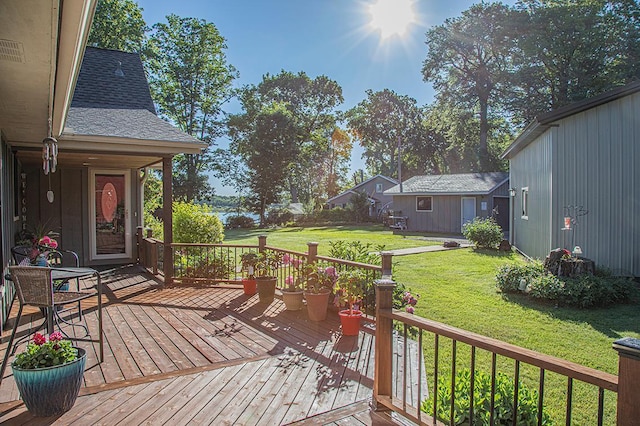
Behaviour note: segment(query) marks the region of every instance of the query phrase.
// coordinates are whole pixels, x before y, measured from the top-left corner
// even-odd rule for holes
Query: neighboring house
[[[461,234],[463,224],[477,217],[487,217],[494,216],[505,232],[508,228],[509,208],[509,176],[507,172],[491,172],[487,173],[479,173],[415,176],[385,192],[385,195],[393,197],[394,215],[406,216],[406,229],[410,231]]]
[[[383,193],[398,183],[395,179],[378,174],[345,191],[338,195],[329,199],[326,204],[329,209],[337,207],[345,208],[349,203],[353,195],[359,192],[364,192],[367,194],[370,204],[369,217],[378,217],[385,211],[391,209],[392,197]]]
[[[640,144],[640,82],[634,82],[601,95],[563,107],[540,116],[527,126],[502,155],[510,161],[511,187],[515,190],[512,241],[517,248],[529,256],[542,259],[553,249],[560,247],[573,250],[576,245],[580,247],[584,257],[591,259],[599,266],[607,268],[618,274],[640,276]],[[564,217],[575,216],[577,210],[581,212],[569,230],[564,230]]]
[[[178,130],[156,116],[139,55],[100,49],[85,48],[97,0],[64,1],[50,0],[7,0],[0,2],[0,56],[1,234],[3,267],[9,263],[16,233],[28,225],[46,224],[47,228],[59,233],[60,247],[78,252],[82,265],[121,264],[135,261],[135,231],[142,223],[141,208],[145,170],[149,167],[163,167],[163,205],[171,205],[171,158],[178,153],[199,153],[207,145]],[[49,135],[57,140],[57,171],[45,175],[43,171],[43,146]],[[171,208],[165,218],[165,241],[171,242]],[[164,250],[165,261],[170,259],[170,250]]]

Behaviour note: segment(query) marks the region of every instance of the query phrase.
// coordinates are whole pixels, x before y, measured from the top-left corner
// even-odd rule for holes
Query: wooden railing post
[[[308,255],[307,262],[310,264],[316,263],[317,260],[318,248],[319,243],[315,242],[309,242],[307,243],[308,249]]]
[[[143,251],[144,228],[141,226],[137,226],[136,229],[136,245],[137,243],[136,250],[137,248],[136,256],[136,260],[138,264],[143,264],[142,259],[143,259],[143,255],[142,251]]]
[[[261,254],[264,251],[267,243],[267,235],[259,235],[258,238],[258,250]]]
[[[393,291],[396,285],[394,281],[385,278],[375,281],[376,295],[376,323],[375,346],[374,385],[374,397],[372,402],[375,410],[385,410],[382,405],[376,403],[380,397],[392,399],[392,360],[393,350],[392,346],[393,332],[393,319],[380,316],[380,312],[386,311],[391,312],[393,305]]]
[[[384,278],[391,279],[392,275],[392,261],[393,253],[391,252],[386,251],[381,253],[382,263],[382,277]]]
[[[627,337],[613,342],[613,348],[619,353],[618,387],[617,406],[617,426],[626,426],[637,425],[640,418],[640,405],[638,397],[640,394],[640,339]]]

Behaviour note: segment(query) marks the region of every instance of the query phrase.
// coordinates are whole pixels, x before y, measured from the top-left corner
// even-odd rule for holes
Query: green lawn
[[[586,310],[560,307],[540,303],[518,295],[507,296],[497,293],[494,280],[496,269],[506,262],[525,262],[518,254],[468,249],[455,250],[394,257],[394,279],[420,295],[416,311],[417,315],[611,373],[617,374],[618,356],[611,346],[616,339],[627,336],[640,338],[640,301],[616,307]],[[227,231],[226,242],[257,244],[258,234],[267,234],[269,245],[300,251],[306,251],[306,241],[320,242],[319,252],[325,254],[330,240],[358,240],[364,243],[384,244],[386,249],[392,249],[440,243],[425,241],[423,237],[416,235],[404,237],[378,226],[341,227],[290,228],[266,231]],[[574,424],[591,424],[597,402],[596,391],[591,387],[584,388],[580,385],[574,385]],[[549,374],[545,398],[556,422],[563,422],[566,380]],[[523,367],[523,379],[537,389],[538,370]],[[469,367],[468,350],[463,347],[458,352],[457,368]],[[449,342],[441,342],[441,366],[450,365]],[[426,366],[432,365],[433,343],[425,344]],[[613,397],[608,395],[607,418],[614,416]],[[488,368],[488,356],[479,353],[479,368]],[[513,369],[513,363],[501,359],[500,366],[509,374]]]

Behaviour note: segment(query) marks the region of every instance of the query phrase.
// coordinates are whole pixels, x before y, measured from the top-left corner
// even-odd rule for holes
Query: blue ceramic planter
[[[72,362],[56,366],[38,369],[23,369],[12,366],[14,378],[22,399],[29,411],[35,416],[47,417],[61,414],[71,409],[76,401],[82,382],[86,359],[86,351],[81,348],[76,348],[78,352],[78,359]]]

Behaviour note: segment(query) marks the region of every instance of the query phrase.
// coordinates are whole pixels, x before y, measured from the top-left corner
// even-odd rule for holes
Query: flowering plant
[[[63,364],[74,361],[78,358],[78,350],[72,346],[70,340],[64,340],[61,332],[55,332],[50,334],[48,339],[43,335],[39,333],[35,334],[32,342],[28,343],[25,351],[17,355],[12,365],[15,367],[23,369],[33,369],[44,368]]]
[[[415,310],[415,307],[418,301],[419,296],[417,293],[414,297],[411,292],[407,291],[405,291],[403,295],[402,302],[402,303],[405,308],[406,312],[413,314]]]
[[[343,303],[350,312],[351,316],[354,310],[359,310],[368,280],[366,271],[359,269],[352,269],[340,273],[337,281],[335,298],[334,302],[339,308]]]
[[[242,253],[240,257],[242,270],[246,272],[248,279],[254,279],[254,270],[259,258],[258,254],[254,252],[250,251],[248,252]]]
[[[313,265],[306,263],[303,259],[293,258],[288,254],[284,254],[283,259],[282,257],[283,266],[291,268],[290,269],[291,274],[286,277],[285,280],[286,288],[282,290],[293,292],[301,291],[313,272]]]
[[[281,253],[270,250],[266,250],[259,253],[258,258],[254,266],[254,271],[256,276],[261,277],[269,277],[276,276],[278,268],[282,265],[283,254]]]
[[[306,281],[306,291],[315,294],[322,293],[328,291],[333,291],[336,282],[338,278],[338,274],[335,268],[336,267],[323,265],[311,265],[311,270]]]

